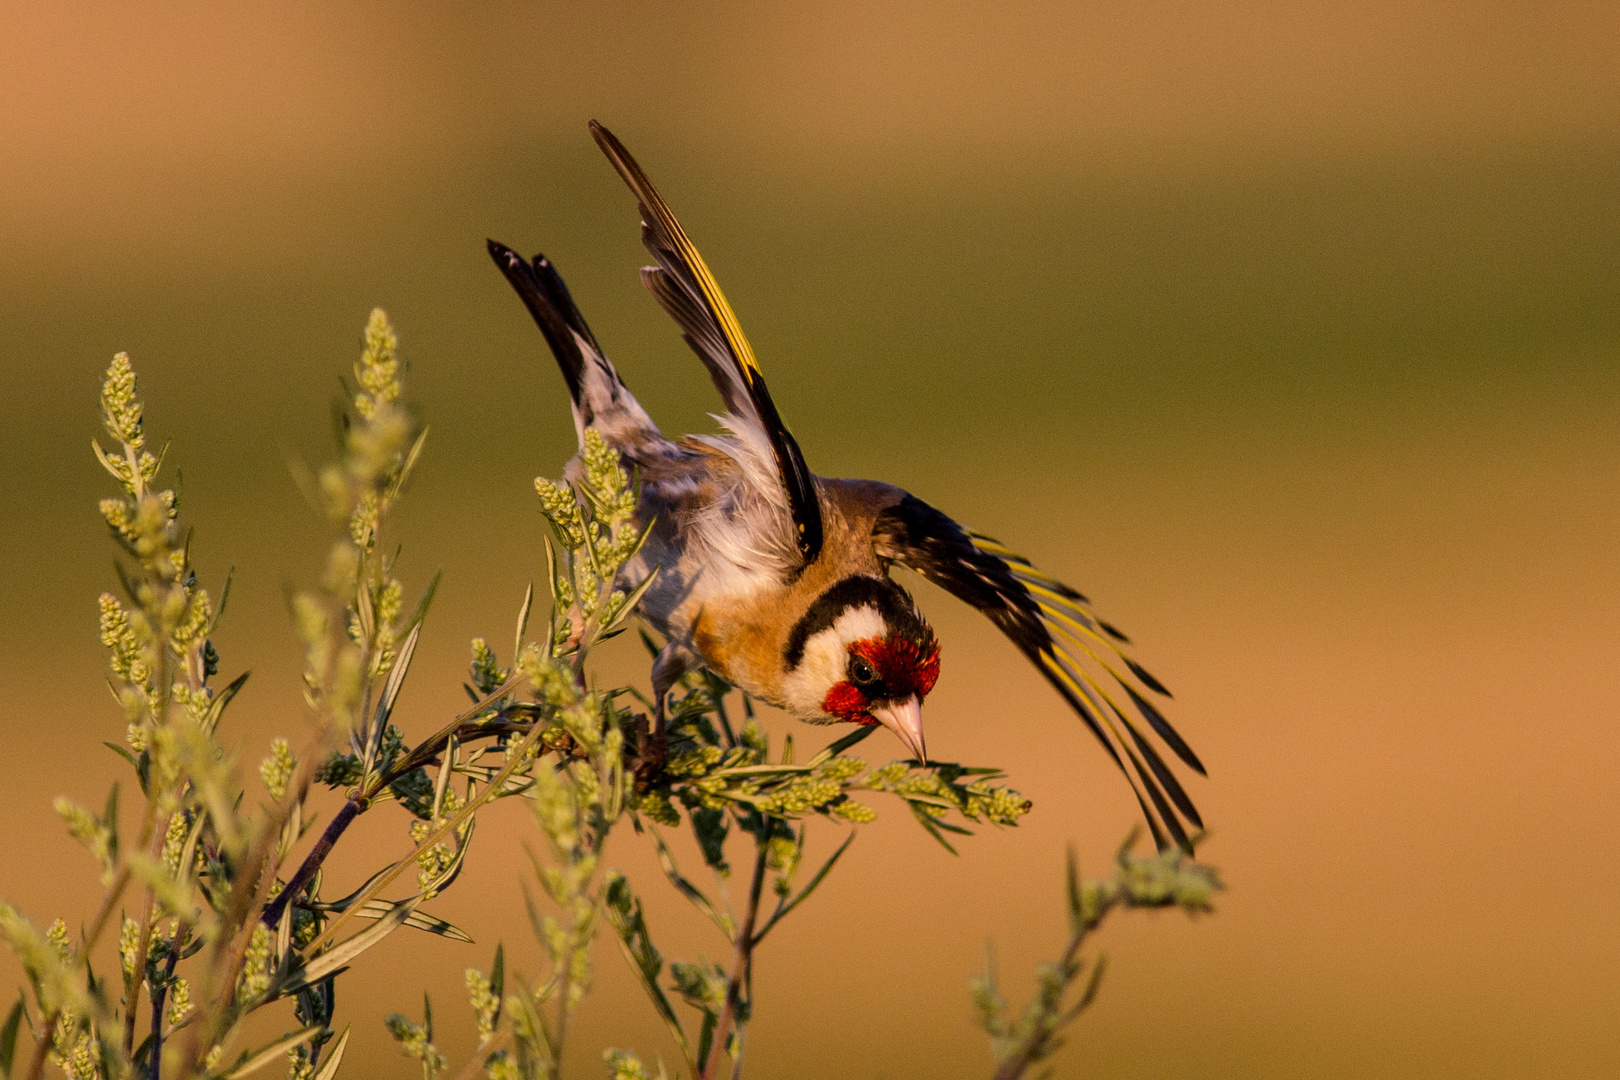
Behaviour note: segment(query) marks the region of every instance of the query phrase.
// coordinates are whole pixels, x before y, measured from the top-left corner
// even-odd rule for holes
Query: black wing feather
[[[1147,719],[1148,723],[1182,761],[1201,775],[1207,775],[1205,768],[1195,753],[1155,707],[1127,683],[1125,688],[1139,712]]]
[[[1190,848],[1185,822],[1202,829],[1201,817],[1177,778],[1133,720],[1133,713],[1144,721],[1182,761],[1202,775],[1204,767],[1188,745],[1129,679],[1133,676],[1150,691],[1169,696],[1160,683],[1115,647],[1125,636],[1092,614],[1083,595],[1036,570],[1031,563],[991,538],[971,532],[917,497],[906,494],[878,515],[873,530],[874,546],[880,557],[907,566],[982,611],[1024,652],[1099,740],[1128,780],[1161,849],[1170,842]],[[1129,706],[1108,688],[1114,683],[1125,690]],[[1129,676],[1115,667],[1114,659],[1124,662]]]
[[[806,564],[814,560],[823,544],[823,526],[815,483],[797,443],[779,415],[749,343],[731,307],[695,246],[635,159],[608,130],[592,120],[590,127],[595,140],[638,199],[643,222],[643,243],[659,264],[643,271],[643,280],[661,305],[681,327],[689,344],[705,363],[729,410],[758,426],[770,442],[795,526],[797,546]]]

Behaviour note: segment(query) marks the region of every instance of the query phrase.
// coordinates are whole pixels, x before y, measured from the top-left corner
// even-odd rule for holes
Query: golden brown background
[[[535,331],[481,249],[486,234],[553,256],[630,384],[668,430],[698,429],[716,403],[699,367],[639,287],[634,207],[583,128],[592,115],[614,127],[658,179],[728,289],[814,468],[902,483],[1087,590],[1178,694],[1173,716],[1211,767],[1193,791],[1213,828],[1206,852],[1231,883],[1213,918],[1125,917],[1103,935],[1112,972],[1057,1064],[1057,1076],[1611,1076],[1620,1073],[1619,665],[1620,7],[1602,4],[1252,3],[785,5],[387,5],[7,5],[0,14],[0,415],[8,493],[0,549],[5,802],[0,891],[39,920],[86,917],[92,871],[48,809],[54,793],[100,803],[123,725],[102,687],[93,597],[116,582],[94,502],[107,486],[89,454],[98,377],[115,349],[134,354],[156,438],[172,438],[199,567],[237,581],[219,643],[226,673],[255,672],[229,723],[250,772],[272,735],[299,729],[298,653],[281,598],[285,584],[311,580],[322,545],[285,462],[327,453],[327,407],[372,303],[394,316],[411,364],[409,391],[434,432],[402,519],[408,582],[447,569],[401,717],[420,733],[452,709],[469,636],[505,641],[525,583],[543,573],[530,477],[556,471],[572,447],[563,389]],[[993,937],[1016,998],[1063,935],[1058,868],[1067,843],[1097,872],[1136,816],[1126,788],[1072,717],[986,622],[922,588],[946,644],[944,678],[929,704],[930,747],[943,757],[1004,766],[1037,806],[1025,827],[970,838],[952,859],[890,807],[819,896],[761,951],[753,1076],[894,1078],[988,1074],[962,984]],[[347,1073],[408,1076],[377,1019],[433,990],[446,1048],[468,1047],[459,973],[505,939],[517,967],[535,967],[516,881],[524,815],[509,806],[480,832],[468,874],[437,907],[480,939],[476,947],[392,938],[339,1001],[358,1032]],[[570,1068],[595,1076],[602,1045],[670,1052],[613,949],[604,946]],[[643,843],[627,836],[613,855],[646,893],[666,952],[719,954],[718,941],[662,887]],[[390,818],[344,841],[368,865],[405,850],[403,823]],[[646,678],[633,646],[606,661],[602,677]]]

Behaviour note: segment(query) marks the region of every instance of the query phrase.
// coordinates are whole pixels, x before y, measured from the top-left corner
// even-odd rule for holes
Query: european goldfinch
[[[641,269],[641,279],[704,363],[725,405],[721,435],[664,436],[626,387],[578,310],[556,268],[542,255],[529,260],[491,240],[490,253],[537,323],[567,380],[578,438],[594,428],[640,474],[639,519],[654,524],[646,544],[623,572],[627,589],[658,572],[638,612],[667,642],[653,663],[652,680],[660,723],[666,694],[686,671],[702,666],[748,693],[810,723],[882,724],[919,760],[926,760],[921,706],[940,674],[940,650],[934,633],[907,591],[888,577],[892,565],[906,566],[982,611],[1020,648],[1077,713],[1123,771],[1160,846],[1188,844],[1186,824],[1203,827],[1192,801],[1143,731],[1149,727],[1190,769],[1205,772],[1197,757],[1148,698],[1169,693],[1155,678],[1121,651],[1127,637],[1093,613],[1087,599],[988,536],[966,529],[921,499],[883,482],[815,477],[778,413],[748,340],[710,270],[640,166],[609,131],[592,121],[591,134],[639,201],[643,241],[657,265]]]

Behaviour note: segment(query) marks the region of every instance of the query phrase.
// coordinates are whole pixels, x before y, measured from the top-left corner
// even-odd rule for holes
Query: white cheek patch
[[[870,605],[845,610],[831,626],[807,638],[800,663],[784,679],[784,697],[790,708],[799,718],[833,720],[821,709],[827,693],[836,684],[846,680],[848,661],[848,645],[858,641],[884,637],[889,630],[879,612]]]

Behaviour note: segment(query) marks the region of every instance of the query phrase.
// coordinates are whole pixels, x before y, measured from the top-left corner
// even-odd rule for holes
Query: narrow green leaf
[[[515,1011],[521,1010],[523,1014],[522,1021],[548,1056],[554,1053],[550,1031],[538,1003],[526,987],[519,983],[514,985]]]
[[[853,842],[857,834],[855,830],[851,830],[846,838],[840,846],[797,895],[779,906],[762,929],[757,932],[754,938],[754,944],[758,944],[774,925],[807,899],[819,886]]]
[[[1067,1023],[1075,1018],[1093,1003],[1106,968],[1107,956],[1099,956],[1093,965],[1089,979],[1080,997],[1074,1006],[1061,1016],[1058,1022],[1059,1026]]]
[[[632,894],[627,880],[616,874],[610,879],[604,910],[618,937],[621,952],[636,975],[654,1007],[666,1024],[683,1055],[690,1057],[690,1047],[684,1028],[657,980],[662,970],[662,959],[650,938],[639,901]]]
[[[818,766],[851,748],[870,736],[878,730],[878,725],[867,725],[858,727],[851,733],[842,737],[819,752],[806,763],[811,768]]]
[[[182,884],[190,880],[192,871],[196,864],[196,853],[201,840],[203,829],[208,819],[206,814],[198,813],[192,824],[182,849],[179,863],[180,873],[180,880]]]
[[[398,497],[420,457],[423,450],[429,429],[424,426],[407,453],[399,469],[388,488],[386,497],[390,502]]]
[[[446,746],[441,756],[441,762],[436,784],[430,817],[435,822],[440,821],[443,800],[454,771],[454,766],[458,744],[453,732],[447,739]]]
[[[124,747],[109,741],[104,741],[103,745],[121,757],[133,767],[139,770],[139,764],[133,753]]]
[[[332,911],[341,912],[347,909],[355,899],[366,891],[379,879],[394,869],[395,864],[389,864],[366,880],[355,890],[343,898],[332,901],[299,901],[302,905],[317,911]],[[380,902],[390,907],[394,906],[385,901]]]
[[[732,919],[718,910],[702,891],[681,874],[667,845],[655,829],[648,829],[655,844],[660,865],[672,885],[717,926],[730,942],[736,943],[736,928]]]
[[[352,609],[358,622],[361,641],[374,641],[376,628],[375,619],[375,598],[369,585],[359,588],[353,602]]]
[[[498,1027],[504,1005],[503,993],[504,989],[504,945],[498,942],[492,967],[490,979],[490,992],[496,1004],[492,1022],[493,1026]]]
[[[701,1062],[707,1062],[718,1018],[714,1012],[705,1010],[704,1019],[700,1035],[697,1060]]]
[[[957,803],[942,797],[920,793],[907,793],[902,796],[908,803],[934,806],[950,811],[958,810]]]
[[[630,559],[644,547],[652,532],[658,523],[658,518],[653,515],[647,522],[639,534],[630,555],[626,560]]]
[[[614,631],[624,623],[635,611],[642,598],[657,580],[660,568],[654,567],[650,573],[627,595],[623,606],[613,621],[604,629],[604,633]]]
[[[789,762],[730,767],[715,770],[707,775],[714,777],[734,777],[788,775],[800,775],[814,771],[811,765],[796,765]]]
[[[278,964],[286,962],[291,950],[291,941],[292,929],[295,919],[289,916],[280,918],[275,929],[276,938],[274,955]],[[299,805],[294,803],[294,811],[299,810]]]
[[[0,1029],[0,1072],[9,1080],[11,1073],[19,1031],[25,1008],[24,998],[19,993],[19,998],[8,1014],[5,1023]]]
[[[1082,901],[1077,856],[1075,849],[1072,844],[1066,850],[1066,887],[1067,905],[1072,936],[1078,939],[1086,930]]]
[[[418,623],[410,632],[401,646],[388,676],[374,716],[374,737],[379,743],[395,705],[412,661],[422,625]]]
[[[112,785],[105,805],[102,823],[108,830],[110,834],[109,845],[109,859],[113,862],[117,861],[118,837],[117,821],[119,806],[120,784],[115,781]]]
[[[216,727],[225,709],[241,689],[250,676],[250,672],[244,672],[222,689],[214,699],[204,719],[202,727],[211,734]]]
[[[583,546],[594,575],[604,588],[612,585],[603,573],[601,561],[598,554],[595,541],[593,522],[584,519],[583,514],[581,518]]]
[[[543,942],[547,940],[544,920],[537,907],[526,883],[522,888],[527,915],[531,924],[531,929],[537,939]],[[530,853],[531,861],[533,861],[532,853]]]
[[[219,598],[215,605],[213,616],[208,628],[210,635],[218,625],[226,609],[231,592],[235,570],[234,564],[228,570],[222,586]]]
[[[438,570],[434,575],[419,600],[410,617],[403,625],[413,630],[423,623],[434,599],[442,578],[443,570]]]
[[[471,944],[476,942],[466,932],[445,920],[416,911],[404,921],[404,926],[432,933],[456,941]],[[357,917],[372,917],[364,911],[357,912]]]
[[[521,653],[525,634],[531,611],[534,594],[532,580],[527,586],[524,598],[518,615],[514,645],[512,655],[513,661]]]
[[[553,600],[547,624],[547,633],[541,645],[541,654],[543,658],[550,659],[554,651],[559,619],[566,617],[558,602],[559,590],[556,553],[550,537],[543,537],[543,546],[546,557],[548,586]],[[556,534],[555,526],[552,526],[552,533]]]
[[[914,815],[927,832],[947,850],[954,855],[958,854],[955,848],[945,838],[940,828],[940,824],[930,816],[913,808]]]
[[[98,461],[109,474],[121,483],[125,482],[123,475],[113,464],[103,449],[99,444],[99,440],[92,438],[92,449]]]
[[[344,1053],[350,1032],[349,1026],[345,1028],[332,1045],[326,1052],[325,1059],[311,1080],[333,1080],[336,1074]]]
[[[412,897],[395,904],[390,912],[379,919],[376,925],[334,946],[319,956],[296,967],[286,976],[277,992],[277,996],[287,996],[306,986],[312,985],[347,964],[378,943],[405,922],[420,901],[420,897]]]
[[[648,652],[650,656],[655,657],[661,652],[661,647],[657,645],[644,627],[638,627],[639,638]]]
[[[227,1072],[220,1075],[220,1080],[239,1080],[285,1055],[287,1051],[309,1040],[324,1029],[324,1024],[314,1024],[295,1032],[285,1035],[254,1053],[245,1052],[235,1065]]]
[[[475,943],[473,938],[457,927],[447,921],[416,910],[404,920],[404,926],[439,935],[448,939],[466,943]],[[355,913],[355,917],[366,919],[379,919],[387,916],[395,906],[386,900],[371,900],[362,905]]]
[[[149,1032],[142,1040],[129,1059],[135,1066],[137,1076],[141,1075],[146,1073],[148,1058],[152,1045],[155,1040],[155,1033]]]

